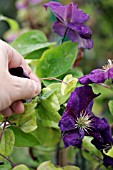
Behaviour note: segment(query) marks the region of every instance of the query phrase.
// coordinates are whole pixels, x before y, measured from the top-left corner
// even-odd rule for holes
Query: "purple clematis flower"
[[[67,35],[72,41],[73,42],[77,42],[79,43],[79,47],[90,49],[93,47],[93,41],[91,39],[92,32],[88,26],[84,25],[85,22],[88,21],[89,17],[89,15],[85,13],[80,9],[79,10],[78,5],[74,5],[74,3],[70,3],[70,4],[66,6],[61,4],[57,2],[49,2],[49,3],[42,5],[47,9],[49,7],[50,7],[52,11],[55,15],[57,20],[56,21],[54,24],[53,28],[55,33],[59,34],[61,37],[65,37]]]
[[[73,146],[81,147],[82,143],[82,139],[83,139],[85,135],[88,136],[92,136],[96,141],[106,145],[109,142],[103,138],[105,138],[104,134],[104,130],[108,130],[109,126],[109,125],[106,120],[95,116],[92,112],[93,100],[94,98],[100,95],[101,94],[94,94],[92,90],[92,87],[88,86],[83,86],[75,89],[75,90],[71,95],[69,101],[68,101],[66,109],[59,123],[60,128],[62,132],[64,144],[66,146],[64,147]],[[111,138],[108,139],[111,140]],[[110,140],[109,143],[111,142]]]
[[[105,80],[109,79],[113,79],[113,64],[111,60],[109,58],[108,63],[108,64],[102,67],[104,68],[100,69],[96,69],[91,72],[91,73],[80,78],[79,77],[79,82],[82,84],[87,85],[93,83],[104,83],[105,81]]]

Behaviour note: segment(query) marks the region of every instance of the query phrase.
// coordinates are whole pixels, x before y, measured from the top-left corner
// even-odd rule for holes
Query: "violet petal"
[[[82,143],[82,140],[84,136],[84,132],[82,131],[80,134],[79,130],[75,129],[77,130],[74,130],[70,132],[69,132],[66,134],[64,134],[63,139],[65,147],[72,146],[74,146],[81,147]]]
[[[67,27],[61,22],[57,20],[54,24],[53,26],[54,32],[61,36],[62,37],[63,37],[66,31]]]
[[[72,92],[70,98],[68,102],[67,107],[68,108],[71,110],[72,110],[73,113],[75,113],[76,117],[79,113],[80,115],[80,112],[86,109],[92,100],[96,97],[100,95],[101,94],[94,94],[92,90],[92,87],[88,86],[82,86],[77,88],[76,88],[74,92]]]
[[[59,124],[61,131],[65,132],[66,131],[73,130],[75,126],[75,121],[74,117],[72,117],[69,113],[68,108],[64,113],[61,120],[60,120]]]

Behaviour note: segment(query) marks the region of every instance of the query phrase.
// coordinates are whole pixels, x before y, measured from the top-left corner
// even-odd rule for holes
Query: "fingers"
[[[20,114],[24,112],[24,106],[22,102],[23,101],[17,101],[13,103],[12,104],[11,106],[7,108],[0,112],[6,117],[7,117],[11,116],[14,112],[16,114]]]
[[[2,114],[6,117],[7,117],[11,116],[13,112],[11,108],[9,107],[1,111]]]
[[[13,113],[20,114],[24,112],[24,103],[23,105],[22,101],[17,101],[13,103],[12,102],[11,108],[13,112]]]
[[[11,97],[7,97],[10,98],[10,103],[13,103],[10,106],[0,112],[6,117],[7,117],[11,116],[14,113],[19,114],[24,112],[24,106],[22,102],[19,100],[23,99],[27,99],[32,98],[40,93],[41,89],[40,83],[38,83],[33,80],[22,78],[17,77],[15,76],[11,76],[11,80],[10,80],[12,84],[12,85],[8,87],[7,94]]]
[[[10,82],[11,84],[10,88],[8,88],[8,92],[6,92],[10,95],[11,103],[13,103],[15,101],[25,99],[29,99],[34,97],[39,94],[41,90],[41,86],[40,83],[36,82],[35,81],[30,79],[17,77],[15,76],[11,76]]]

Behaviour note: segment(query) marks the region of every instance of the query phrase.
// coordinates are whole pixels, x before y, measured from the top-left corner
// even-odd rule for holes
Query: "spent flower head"
[[[86,20],[87,22],[89,18],[89,15],[84,12],[80,9],[79,9],[77,4],[76,6],[73,2],[66,6],[67,5],[63,5],[57,2],[50,2],[46,4],[44,4],[45,9],[46,7],[46,10],[49,6],[50,8],[56,17],[56,21],[53,26],[54,32],[63,37],[67,35],[72,41],[73,42],[78,42],[79,44],[79,49],[80,47],[89,49],[93,47],[93,41],[91,39],[92,33],[91,29],[87,26],[85,24]]]
[[[18,67],[14,68],[10,68],[9,71],[11,75],[23,78],[27,78],[30,79],[30,78],[26,72],[22,67]]]

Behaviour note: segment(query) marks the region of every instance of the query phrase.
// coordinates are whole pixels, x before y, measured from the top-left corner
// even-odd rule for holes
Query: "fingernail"
[[[40,84],[34,81],[34,84],[35,94],[39,94],[41,90],[41,88]]]

